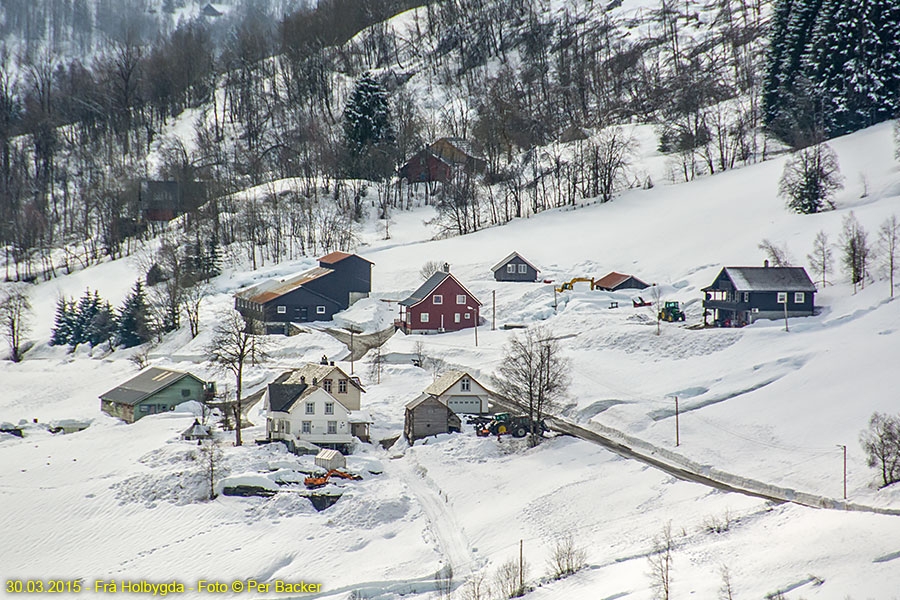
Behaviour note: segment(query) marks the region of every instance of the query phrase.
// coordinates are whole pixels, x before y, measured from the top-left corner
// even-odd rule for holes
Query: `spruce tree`
[[[149,340],[151,333],[148,321],[148,307],[142,283],[137,281],[131,293],[124,302],[119,313],[117,330],[115,336],[115,344],[127,348],[139,345]]]
[[[111,340],[117,329],[116,318],[112,308],[108,302],[104,302],[98,309],[88,326],[87,335],[88,341],[92,347]]]
[[[57,304],[54,326],[51,334],[50,345],[69,345],[72,334],[72,325],[74,310],[74,303],[68,300],[64,297],[59,297]]]
[[[354,177],[380,179],[389,173],[393,167],[392,160],[395,133],[391,122],[387,91],[368,71],[357,82],[343,113],[343,125],[348,162],[348,175]]]
[[[92,294],[90,290],[86,289],[85,293],[78,302],[74,309],[70,335],[69,344],[73,349],[79,345],[90,341],[89,332],[90,324],[99,310],[101,302],[99,296],[96,292]]]

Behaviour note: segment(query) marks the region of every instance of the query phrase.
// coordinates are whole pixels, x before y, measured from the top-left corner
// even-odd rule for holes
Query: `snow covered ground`
[[[23,440],[0,433],[0,528],[6,541],[0,548],[3,578],[142,579],[158,582],[244,579],[322,582],[322,597],[429,597],[433,573],[451,564],[457,584],[514,558],[523,539],[533,598],[651,598],[647,556],[667,522],[675,540],[673,597],[715,598],[723,565],[728,568],[737,598],[759,598],[783,589],[787,598],[900,598],[900,518],[779,505],[682,481],[586,442],[559,436],[530,451],[516,441],[476,438],[471,431],[390,449],[360,445],[349,466],[380,463],[384,472],[339,485],[345,496],[321,513],[296,493],[202,501],[205,487],[195,445],[177,439],[193,418],[188,412],[154,416],[127,426],[100,413],[98,396],[135,373],[128,351],[71,353],[46,345],[58,293],[79,296],[87,285],[115,303],[121,300],[139,274],[128,259],[98,265],[32,288],[36,344],[21,364],[0,361],[0,422],[32,421]],[[761,239],[784,244],[801,266],[819,229],[836,242],[842,218],[852,210],[871,236],[887,216],[900,213],[900,169],[893,158],[889,123],[833,141],[848,187],[837,196],[837,210],[809,217],[788,213],[775,193],[784,158],[691,182],[626,192],[610,203],[549,212],[459,238],[431,241],[430,207],[395,214],[391,240],[383,240],[377,222],[366,223],[358,251],[373,262],[373,296],[338,317],[373,332],[391,321],[398,300],[420,284],[419,268],[428,260],[442,260],[485,304],[481,314],[491,323],[495,292],[497,330],[480,326],[476,348],[473,330],[418,338],[397,334],[383,347],[388,362],[379,385],[368,377],[368,358],[353,365],[368,389],[362,404],[375,418],[374,439],[399,434],[404,405],[432,380],[432,374],[409,363],[419,340],[427,355],[469,370],[487,385],[511,334],[502,324],[545,324],[554,330],[574,368],[565,417],[612,428],[719,470],[830,497],[842,496],[842,444],[848,447],[848,496],[854,501],[900,509],[900,489],[879,489],[856,440],[873,410],[896,412],[896,366],[900,357],[900,303],[888,301],[888,284],[878,279],[856,294],[840,274],[815,297],[821,314],[790,323],[761,322],[740,330],[694,330],[665,322],[659,337],[651,310],[630,308],[632,295],[592,292],[582,286],[554,298],[552,285],[495,283],[488,268],[515,249],[541,268],[541,279],[563,280],[620,270],[662,285],[665,298],[685,303],[689,325],[702,321],[701,291],[724,265],[762,265]],[[290,274],[313,265],[313,257],[250,272],[237,270],[220,277],[201,310],[202,332],[195,340],[180,330],[151,350],[152,363],[193,372],[225,386],[232,382],[203,361],[216,313],[232,305],[232,291],[271,276]],[[274,340],[273,360],[247,372],[245,390],[254,391],[283,370],[326,354],[340,360],[348,350],[315,327],[309,333]],[[231,475],[271,476],[276,470],[309,468],[311,462],[272,446],[225,447],[224,470]],[[547,581],[546,561],[557,538],[570,533],[586,551],[588,568],[564,581]],[[67,417],[93,421],[80,433],[52,435],[33,425]],[[653,151],[651,135],[644,139],[642,168],[663,183],[664,160]],[[674,395],[680,399],[681,446],[674,448]],[[253,411],[245,440],[263,436],[260,415]],[[868,182],[868,196],[861,197],[860,172]]]

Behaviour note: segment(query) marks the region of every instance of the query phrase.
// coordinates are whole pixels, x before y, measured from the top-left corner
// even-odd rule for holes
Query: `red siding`
[[[409,308],[406,314],[407,327],[411,330],[437,330],[454,331],[474,327],[478,313],[480,302],[451,277],[448,277],[427,297],[417,304]],[[466,295],[466,304],[457,304],[457,295]],[[442,296],[442,304],[434,304],[434,295]],[[428,322],[422,322],[421,317],[422,313],[429,313]],[[454,320],[457,312],[461,318],[459,324]],[[471,307],[475,310],[467,310],[467,306]]]

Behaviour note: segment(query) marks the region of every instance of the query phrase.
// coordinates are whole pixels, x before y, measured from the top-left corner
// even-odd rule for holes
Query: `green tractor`
[[[658,316],[659,320],[664,320],[669,322],[680,321],[685,321],[685,313],[680,309],[679,302],[675,301],[666,301]]]
[[[485,437],[487,436],[511,434],[514,437],[520,438],[525,437],[530,430],[529,420],[527,416],[514,416],[509,413],[497,413],[492,420],[476,431],[477,435]],[[543,436],[543,432],[548,430],[545,424],[542,422],[536,424],[535,430]]]

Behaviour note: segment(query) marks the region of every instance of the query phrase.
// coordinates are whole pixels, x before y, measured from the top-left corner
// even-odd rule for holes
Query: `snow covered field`
[[[516,441],[476,438],[471,431],[387,450],[360,445],[354,459],[383,465],[383,473],[340,485],[345,495],[333,507],[317,513],[306,499],[285,491],[269,499],[224,497],[202,502],[204,484],[195,445],[176,439],[194,417],[186,413],[153,416],[127,426],[100,413],[98,396],[135,373],[126,351],[69,354],[46,345],[58,293],[79,296],[88,285],[118,303],[140,274],[127,258],[41,284],[32,290],[36,345],[21,364],[0,361],[0,421],[90,419],[93,425],[83,432],[53,436],[30,426],[24,439],[0,434],[0,562],[3,578],[67,578],[166,581],[301,580],[323,583],[322,597],[430,597],[433,573],[450,563],[456,584],[516,557],[523,539],[534,598],[651,598],[647,555],[667,522],[675,539],[673,597],[715,598],[727,565],[737,598],[760,598],[783,589],[787,598],[900,598],[900,517],[779,505],[682,481],[586,442],[559,436],[530,451]],[[375,262],[372,297],[338,316],[373,331],[390,322],[398,300],[420,284],[419,268],[427,260],[449,261],[453,273],[486,304],[481,312],[490,324],[495,291],[497,331],[479,327],[477,348],[471,330],[437,336],[391,338],[383,349],[389,361],[379,385],[367,379],[368,359],[353,365],[368,388],[362,407],[375,416],[375,440],[401,431],[404,407],[433,377],[408,361],[418,340],[428,355],[469,370],[487,384],[511,334],[500,325],[545,323],[557,334],[573,368],[567,419],[610,427],[715,469],[806,492],[841,498],[842,444],[848,447],[848,497],[855,502],[900,509],[900,489],[880,490],[856,440],[874,410],[897,412],[896,376],[900,350],[900,303],[888,301],[888,284],[880,279],[854,295],[840,274],[815,297],[821,314],[790,322],[761,322],[740,330],[693,330],[664,322],[659,338],[651,310],[631,308],[632,294],[608,294],[579,287],[555,298],[552,285],[495,283],[488,268],[515,249],[542,269],[541,278],[559,281],[617,270],[663,286],[665,298],[685,303],[689,325],[702,321],[701,290],[726,265],[761,265],[764,255],[756,246],[765,238],[786,246],[801,266],[819,229],[836,242],[843,217],[851,210],[872,236],[886,216],[900,213],[900,169],[893,159],[889,123],[832,142],[847,182],[833,212],[809,216],[789,214],[775,194],[783,158],[684,184],[629,191],[609,203],[550,212],[459,238],[430,241],[430,207],[393,215],[392,240],[381,240],[377,223],[368,221],[358,253]],[[311,259],[222,275],[201,310],[202,332],[194,341],[185,330],[171,335],[151,352],[153,363],[232,383],[203,361],[211,325],[236,288],[312,266]],[[249,370],[244,389],[251,393],[284,369],[327,355],[340,360],[348,350],[329,335],[316,331],[277,340],[271,363]],[[310,467],[310,459],[251,444],[225,448],[225,467],[231,475]],[[557,537],[570,533],[587,552],[588,569],[560,582],[546,581],[546,560]],[[643,131],[641,166],[660,183],[666,166]],[[673,395],[680,399],[681,446],[674,448]],[[245,440],[263,436],[262,419],[254,410]],[[861,197],[860,172],[868,179],[868,196]]]

